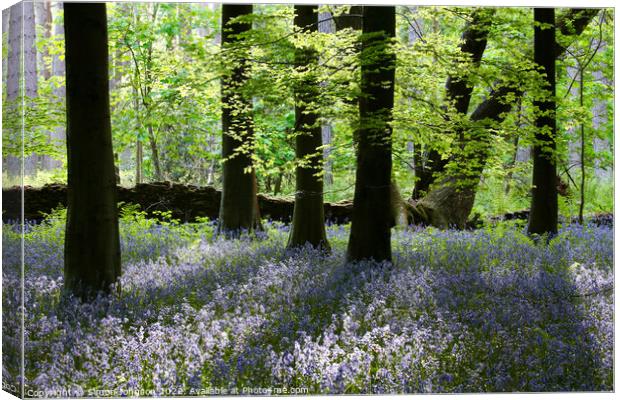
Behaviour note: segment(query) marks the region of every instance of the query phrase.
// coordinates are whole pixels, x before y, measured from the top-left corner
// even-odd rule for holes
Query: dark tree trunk
[[[284,173],[280,168],[277,176],[276,176],[274,185],[273,194],[275,196],[277,196],[281,191],[282,184],[284,176]]]
[[[455,159],[451,161],[452,168],[447,168],[442,178],[431,187],[427,195],[420,200],[407,207],[410,214],[409,222],[414,223],[431,225],[442,228],[451,227],[465,228],[468,216],[471,212],[474,202],[478,184],[488,158],[492,136],[491,131],[485,127],[485,120],[494,121],[498,123],[502,122],[506,114],[511,110],[512,106],[523,94],[522,90],[515,84],[509,84],[496,88],[472,113],[469,119],[472,124],[472,129],[466,129],[464,139],[458,143],[459,148],[456,152]],[[571,9],[559,17],[558,28],[563,34],[576,36],[582,33],[590,21],[599,11],[594,9]],[[555,49],[551,52],[556,58],[564,54],[565,48],[555,42],[549,47]],[[467,171],[465,180],[461,171]]]
[[[67,141],[68,175],[67,217],[65,248],[65,289],[85,300],[99,291],[107,291],[121,274],[119,235],[117,213],[117,198],[111,132],[108,75],[108,50],[106,9],[104,3],[65,3],[64,10],[67,107]]]
[[[155,171],[155,180],[160,181],[163,179],[161,165],[158,148],[155,136],[152,125],[150,123],[147,127],[150,148],[151,150],[151,156]]]
[[[223,4],[222,9],[222,46],[230,49],[239,55],[231,73],[222,77],[222,127],[223,131],[222,146],[223,167],[222,172],[222,193],[219,223],[219,231],[231,237],[238,235],[242,230],[249,231],[259,227],[260,221],[257,203],[257,193],[255,172],[252,163],[251,154],[254,137],[252,114],[252,101],[244,96],[242,90],[248,74],[248,64],[243,50],[233,49],[242,39],[237,36],[250,30],[252,24],[245,22],[229,22],[234,18],[252,13],[252,5],[241,5]]]
[[[336,30],[340,30],[344,29],[349,28],[356,30],[362,30],[363,21],[363,6],[351,6],[348,12],[340,15],[334,18],[334,22],[336,26]]]
[[[360,127],[356,133],[357,149],[357,161],[353,216],[346,260],[353,261],[368,259],[391,261],[391,228],[394,224],[391,202],[391,172],[392,168],[391,149],[391,122],[394,99],[394,83],[395,57],[389,46],[389,40],[395,36],[395,6],[366,6],[363,10],[363,27],[361,65],[362,72],[360,106]]]
[[[322,168],[322,134],[317,112],[306,107],[315,101],[319,94],[319,84],[313,73],[319,57],[315,49],[305,47],[296,49],[295,58],[296,67],[299,72],[305,74],[295,86],[295,122],[296,158],[301,164],[296,167],[296,191],[292,225],[288,243],[288,247],[295,247],[304,245],[308,243],[314,247],[328,248],[324,220],[323,195],[323,177],[318,175]],[[296,5],[294,23],[296,27],[306,32],[318,32],[318,6]]]
[[[471,63],[475,67],[479,66],[486,47],[491,20],[495,10],[486,8],[477,8],[472,13],[472,19],[467,24],[461,37],[462,43],[460,47],[461,53],[468,55]],[[448,163],[448,159],[443,159],[439,151],[431,148],[426,155],[423,166],[416,166],[416,178],[412,198],[417,200],[427,193],[436,176],[442,172]],[[472,93],[474,88],[468,81],[468,76],[449,75],[446,84],[446,101],[456,113],[465,115],[468,111]]]
[[[529,217],[528,228],[528,234],[548,234],[553,235],[557,234],[558,212],[558,198],[556,182],[556,174],[555,151],[556,146],[555,93],[556,86],[555,73],[555,56],[549,49],[555,45],[555,12],[553,8],[534,8],[534,15],[535,26],[534,31],[534,61],[545,74],[545,98],[534,101],[534,106],[538,108],[539,112],[536,119],[536,126],[535,141],[533,147],[533,160],[532,199]],[[540,26],[539,24],[552,25],[550,26]]]

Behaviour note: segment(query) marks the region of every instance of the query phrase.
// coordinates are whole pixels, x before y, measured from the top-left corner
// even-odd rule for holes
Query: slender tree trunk
[[[579,213],[578,218],[579,224],[583,225],[583,215],[585,203],[585,183],[586,177],[585,154],[585,125],[582,121],[580,128],[580,138],[581,142],[580,157],[581,175],[580,196],[580,200]],[[583,109],[584,72],[581,65],[579,65],[580,81],[580,87],[579,91],[580,97],[580,105]]]
[[[65,65],[64,60],[58,55],[54,55],[52,59],[51,72],[52,76],[65,77]],[[52,19],[54,27],[54,35],[62,35],[64,32],[64,28],[62,24],[55,21],[55,16],[58,16],[63,10],[63,2],[53,3],[55,10],[51,10],[52,14]],[[60,147],[66,145],[65,140],[65,126],[58,126],[51,134],[50,138],[52,142]],[[65,85],[59,85],[53,88],[53,93],[55,100],[59,103],[58,107],[62,107],[60,104],[64,103],[65,93]],[[61,160],[53,159],[49,159],[48,169],[56,169],[61,168],[63,164]]]
[[[8,37],[10,14],[10,7],[2,10],[2,46],[5,47],[8,45]],[[3,90],[6,86],[6,74],[8,59],[8,57],[2,57],[2,78]],[[5,37],[7,41],[5,43]]]
[[[519,148],[519,136],[515,136],[513,140],[513,154],[509,164],[505,167],[509,170],[505,178],[505,195],[509,194],[512,187],[513,169],[517,163],[517,159]]]
[[[518,135],[515,135],[513,142],[513,150],[512,157],[508,164],[504,167],[508,171],[505,177],[505,195],[508,195],[510,193],[514,167],[516,166],[519,148],[519,143],[520,139]],[[519,97],[518,101],[517,112],[517,118],[516,122],[515,127],[517,131],[521,128],[522,120],[522,97]]]
[[[152,160],[155,170],[155,180],[159,182],[163,180],[161,165],[160,161],[158,148],[157,144],[152,125],[149,123],[147,127],[148,134]]]
[[[295,86],[295,122],[296,158],[301,164],[296,166],[296,192],[292,224],[288,243],[289,247],[303,246],[307,243],[317,248],[329,248],[324,223],[323,190],[323,176],[316,176],[322,171],[322,136],[321,127],[318,122],[318,113],[307,106],[317,99],[319,95],[319,83],[313,74],[318,60],[318,55],[315,49],[305,47],[296,49],[295,56],[295,62],[298,72],[305,74]],[[295,26],[305,32],[318,32],[318,6],[295,5]]]
[[[322,141],[325,145],[323,149],[324,172],[323,179],[325,185],[330,186],[334,184],[333,171],[333,161],[331,158],[332,128],[331,124],[327,122],[321,125],[321,129]]]
[[[135,165],[136,169],[135,174],[135,185],[141,184],[143,181],[142,161],[143,159],[143,146],[140,137],[136,137],[136,142]],[[139,116],[140,109],[140,104],[138,98],[138,92],[134,85],[133,90],[134,107],[136,118],[136,132],[139,132],[141,128],[141,124]]]
[[[219,224],[219,231],[230,237],[234,237],[238,235],[244,230],[249,232],[259,227],[260,221],[257,198],[256,178],[251,158],[254,136],[254,130],[252,116],[252,101],[243,95],[242,90],[249,71],[245,51],[233,48],[242,40],[237,36],[250,30],[252,24],[245,22],[230,22],[234,18],[253,13],[251,5],[222,4],[222,46],[239,55],[231,73],[222,77],[222,147],[223,168],[222,175],[222,191]]]
[[[276,196],[281,192],[282,183],[284,178],[284,172],[280,169],[279,168],[274,184],[273,195]]]
[[[142,167],[143,153],[143,148],[142,143],[140,139],[136,139],[136,162],[135,183],[136,185],[141,184],[143,181]]]
[[[553,235],[557,233],[558,213],[558,198],[556,180],[555,150],[556,146],[555,93],[556,86],[555,77],[555,55],[548,50],[555,44],[555,12],[553,8],[534,8],[534,15],[535,26],[534,31],[534,62],[545,72],[545,90],[550,92],[545,94],[545,98],[536,100],[533,105],[540,111],[536,118],[536,127],[535,142],[533,146],[533,178],[532,199],[529,217],[528,234],[548,234]],[[549,26],[540,26],[539,24],[551,25]]]
[[[117,199],[111,131],[108,72],[108,50],[106,8],[105,3],[65,3],[64,11],[67,103],[67,143],[68,167],[67,220],[65,246],[65,289],[83,299],[89,299],[98,291],[107,292],[121,274],[119,235],[117,213]]]
[[[23,1],[23,57],[24,85],[27,107],[34,107],[31,102],[37,97],[38,93],[37,55],[36,40],[36,33],[35,10],[34,2],[30,1]],[[24,175],[35,175],[37,171],[37,166],[39,158],[38,154],[25,154],[24,165]]]
[[[384,260],[391,261],[391,227],[395,224],[391,204],[391,173],[392,167],[391,150],[392,146],[390,126],[394,101],[394,89],[395,57],[389,46],[389,40],[395,36],[395,6],[364,6],[363,11],[363,25],[361,67],[360,127],[356,133],[357,149],[357,165],[351,231],[347,252],[347,261],[357,261],[365,259]]]
[[[323,181],[325,185],[330,186],[334,184],[333,173],[333,161],[331,158],[332,126],[329,121],[326,121],[321,124],[322,140],[324,144],[323,154],[324,170]],[[332,14],[329,12],[321,12],[319,15],[319,19],[318,28],[319,32],[332,34],[336,32],[336,26],[333,20],[331,20]],[[326,84],[324,82],[320,84]]]
[[[42,1],[34,3],[35,9],[35,19],[36,25],[41,27],[43,38],[49,39],[51,35],[52,22],[51,1]],[[51,70],[45,63],[45,57],[50,56],[45,48],[43,51],[37,51],[37,59],[38,71],[41,78],[46,81],[51,77]]]
[[[51,2],[47,1],[43,1],[35,3],[35,15],[36,25],[42,28],[43,37],[47,40],[51,37],[52,25],[52,19]],[[49,55],[47,50],[45,49],[42,51],[37,51],[37,62],[39,74],[43,81],[47,82],[52,75],[52,72],[50,66],[46,65],[45,60]],[[46,170],[50,170],[53,161],[50,155],[43,155],[40,157],[41,165],[41,169]],[[48,141],[51,142],[53,139],[53,131],[48,132],[49,137]]]
[[[9,104],[9,113],[5,115],[5,119],[8,115],[21,119],[23,92],[20,83],[22,60],[23,3],[18,3],[10,7],[9,14],[10,18],[8,30],[8,53],[7,68],[6,99]],[[21,171],[22,155],[19,156],[7,155],[5,159],[5,170],[9,178],[16,178],[21,176]],[[17,128],[22,123],[13,123],[8,129],[8,135],[11,146],[17,149],[23,148],[23,141],[21,129]]]

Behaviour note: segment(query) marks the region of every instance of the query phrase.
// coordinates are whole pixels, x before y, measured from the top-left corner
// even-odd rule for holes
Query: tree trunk
[[[42,32],[43,36],[47,41],[51,37],[52,21],[51,3],[48,1],[43,1],[35,3],[35,18],[37,26],[42,27]],[[45,60],[49,55],[47,49],[41,52],[37,52],[37,62],[40,76],[46,83],[52,75],[50,66],[46,65]],[[41,155],[41,169],[46,170],[50,170],[53,161],[50,155]],[[53,131],[48,132],[49,140],[50,143],[53,139]]]
[[[273,193],[274,196],[277,196],[281,191],[282,184],[284,176],[284,172],[280,168],[277,175],[275,179]]]
[[[495,89],[470,115],[471,129],[466,129],[466,138],[458,143],[459,147],[455,152],[455,159],[450,162],[451,168],[447,168],[442,178],[432,186],[425,197],[408,205],[409,223],[431,225],[442,228],[453,227],[464,228],[474,203],[477,187],[488,158],[493,133],[485,125],[485,120],[494,121],[498,123],[502,122],[506,113],[510,111],[513,103],[521,97],[524,92],[515,84],[508,84]],[[589,22],[599,11],[595,9],[570,9],[560,17],[557,26],[563,35],[577,36],[586,28]],[[555,42],[552,53],[556,58],[564,54],[565,48]],[[467,171],[465,178],[461,171]],[[506,99],[511,99],[509,103]]]
[[[151,150],[151,157],[155,171],[155,181],[162,181],[163,178],[159,156],[158,148],[152,125],[149,123],[147,127],[150,148]],[[147,118],[148,121],[151,118]]]
[[[328,122],[321,125],[321,130],[322,142],[326,145],[323,149],[324,172],[323,179],[325,185],[330,186],[334,184],[333,171],[333,161],[331,158],[332,129],[332,125]]]
[[[586,178],[585,151],[585,145],[586,141],[585,134],[585,125],[582,121],[580,128],[580,140],[581,144],[580,153],[581,182],[580,187],[580,201],[578,219],[579,224],[583,225],[583,215],[585,203],[585,182]],[[579,90],[580,100],[580,107],[584,108],[583,107],[583,101],[584,97],[583,93],[584,87],[584,70],[585,66],[583,67],[579,64],[580,86]]]
[[[41,27],[43,36],[46,40],[51,37],[52,27],[52,18],[51,1],[42,1],[34,3],[35,7],[35,19],[36,25]],[[41,52],[37,52],[37,59],[38,71],[44,80],[48,80],[51,76],[51,70],[45,63],[45,57],[49,56],[47,49]]]
[[[361,30],[363,23],[363,6],[351,6],[348,12],[340,15],[334,18],[334,22],[336,27],[336,30],[340,30],[348,28],[355,30]]]
[[[32,100],[37,97],[38,91],[37,59],[36,36],[35,9],[34,2],[30,1],[23,1],[23,57],[24,87],[27,107],[34,107]],[[24,175],[34,175],[36,174],[39,155],[35,154],[24,154]],[[36,122],[32,121],[32,129]],[[31,132],[26,132],[27,136]]]
[[[556,92],[555,61],[554,54],[548,50],[555,44],[555,12],[553,8],[534,8],[534,58],[535,62],[545,74],[545,97],[534,102],[534,107],[539,110],[536,120],[536,126],[535,141],[533,145],[533,159],[532,198],[528,224],[528,234],[545,234],[553,235],[557,234],[558,212],[558,198],[556,180],[556,168],[555,157],[556,141],[555,96]],[[550,27],[538,25],[540,24],[551,25]]]
[[[143,169],[142,165],[143,157],[143,147],[141,139],[139,134],[137,134],[136,139],[135,166],[135,185],[141,184],[143,181]],[[140,110],[140,103],[138,97],[138,89],[134,86],[132,87],[135,115],[136,118],[135,123],[136,123],[135,130],[137,133],[141,131]]]
[[[395,6],[364,6],[363,11],[363,26],[361,64],[360,126],[356,133],[357,149],[357,163],[351,232],[347,252],[347,261],[357,261],[365,259],[384,260],[391,261],[391,227],[395,224],[391,204],[391,172],[392,168],[391,149],[391,123],[394,100],[394,83],[395,57],[389,46],[390,39],[395,37]]]
[[[67,106],[67,139],[68,173],[67,216],[65,247],[65,289],[83,299],[89,299],[98,291],[107,292],[121,274],[119,235],[117,213],[117,199],[111,131],[108,72],[108,50],[106,8],[105,3],[65,3],[64,10]]]
[[[333,161],[330,156],[331,152],[332,134],[332,124],[328,121],[324,121],[321,126],[322,136],[322,141],[325,146],[323,150],[324,173],[323,178],[324,185],[330,186],[334,184],[333,173]],[[318,31],[324,33],[328,33],[332,34],[336,32],[336,26],[333,20],[329,18],[333,15],[329,12],[321,12],[319,15]]]
[[[9,15],[10,17],[8,31],[8,50],[6,92],[6,100],[10,111],[4,115],[6,119],[8,115],[20,119],[23,112],[22,108],[22,104],[23,93],[20,86],[21,69],[23,16],[23,3],[18,3],[10,7]],[[21,176],[21,160],[23,153],[20,156],[6,155],[4,160],[5,164],[4,170],[7,174],[9,178],[16,178]],[[11,147],[18,149],[23,148],[23,143],[22,132],[18,127],[22,123],[15,123],[9,128],[3,128],[8,131],[8,135],[4,135],[4,140],[10,142]]]
[[[509,194],[512,186],[513,168],[516,166],[519,148],[519,136],[515,136],[513,140],[513,154],[509,163],[506,167],[508,172],[505,178],[505,195]]]
[[[252,164],[251,154],[254,137],[254,130],[252,116],[252,101],[243,95],[242,90],[248,74],[248,66],[246,50],[239,50],[234,48],[242,40],[237,36],[251,29],[251,23],[229,22],[234,18],[252,13],[252,5],[242,5],[222,4],[222,46],[234,53],[240,53],[230,74],[225,74],[222,78],[222,149],[223,166],[222,171],[222,192],[218,230],[231,238],[237,236],[243,231],[250,231],[259,227],[260,219],[258,209],[255,171]]]
[[[296,155],[297,161],[302,163],[296,166],[296,189],[293,219],[288,243],[288,247],[295,247],[304,245],[308,243],[316,248],[329,248],[324,223],[323,190],[323,177],[319,175],[322,168],[322,134],[317,112],[308,108],[307,104],[311,104],[319,97],[319,84],[313,72],[319,59],[316,50],[305,47],[296,49],[295,54],[295,62],[298,72],[305,74],[295,86],[295,125]],[[294,22],[295,26],[305,32],[318,32],[318,6],[296,5]]]
[[[52,76],[65,77],[65,65],[64,60],[58,55],[54,55],[52,59],[51,72]],[[55,11],[51,10],[52,14],[52,19],[54,27],[54,35],[60,35],[64,33],[64,28],[62,24],[55,22],[55,17],[62,13],[63,9],[63,2],[54,3]],[[66,146],[65,129],[63,126],[59,126],[52,132],[50,137],[51,141],[60,147],[61,145]],[[61,104],[64,103],[65,93],[65,85],[61,85],[53,88],[53,93],[55,100]],[[54,159],[50,159],[47,168],[50,169],[57,169],[62,167],[62,161]]]
[[[143,153],[142,143],[140,139],[136,139],[136,164],[135,181],[135,185],[141,184],[143,181],[142,167]]]

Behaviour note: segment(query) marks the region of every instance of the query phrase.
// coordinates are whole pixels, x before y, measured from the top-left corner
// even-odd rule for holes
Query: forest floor
[[[178,394],[251,393],[376,393],[613,390],[613,228],[566,225],[548,246],[530,240],[518,225],[507,222],[475,231],[442,231],[434,229],[397,229],[392,236],[394,264],[344,263],[348,226],[328,226],[328,237],[334,251],[327,255],[308,248],[286,250],[288,225],[267,222],[265,232],[233,241],[214,237],[213,223],[166,224],[137,215],[125,215],[121,220],[123,271],[119,291],[86,305],[62,296],[64,218],[60,211],[41,224],[28,227],[25,243],[25,355],[26,391],[54,396],[61,389],[75,395]],[[20,242],[14,226],[3,225],[4,382],[15,382],[19,373],[19,318],[10,319],[20,302]]]

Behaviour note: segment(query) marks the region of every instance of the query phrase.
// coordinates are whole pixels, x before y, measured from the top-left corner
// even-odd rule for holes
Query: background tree
[[[555,10],[551,8],[534,8],[534,61],[544,73],[545,84],[538,100],[534,103],[538,108],[539,114],[536,120],[536,141],[533,147],[532,199],[528,225],[528,234],[548,234],[553,235],[557,233],[558,211],[555,152],[556,148],[556,119],[555,115],[556,103],[555,99],[556,93],[555,54],[548,50],[553,48],[556,42],[555,35]]]
[[[306,45],[297,49],[295,56],[295,65],[301,77],[295,84],[295,142],[296,156],[298,164],[296,168],[296,185],[295,202],[291,230],[288,243],[289,247],[301,246],[307,243],[315,247],[328,248],[324,220],[322,162],[322,133],[318,118],[317,101],[319,86],[315,70],[318,59],[318,55],[312,47]],[[318,6],[296,5],[294,23],[301,32],[318,32]]]
[[[391,261],[391,228],[394,223],[391,204],[391,174],[392,170],[391,147],[391,118],[394,101],[394,80],[395,58],[390,39],[395,38],[395,7],[379,6],[375,7],[365,6],[363,10],[363,26],[361,64],[360,126],[356,132],[357,152],[356,179],[351,231],[347,252],[347,260],[352,261],[367,259]]]
[[[243,92],[243,85],[248,79],[248,71],[247,51],[243,43],[243,34],[251,29],[251,22],[240,19],[252,14],[252,5],[233,5],[223,4],[222,9],[222,49],[234,53],[232,71],[222,77],[222,156],[223,160],[222,179],[222,192],[220,209],[219,230],[228,235],[237,235],[243,230],[251,231],[259,225],[260,218],[258,212],[256,179],[251,157],[254,137],[254,130],[252,116],[252,102]]]
[[[179,184],[222,186],[222,120],[221,91],[222,61],[231,71],[236,59],[246,59],[247,79],[240,90],[252,103],[252,165],[262,192],[285,197],[295,195],[295,115],[294,84],[299,76],[295,70],[295,53],[300,37],[294,31],[292,5],[254,5],[251,17],[253,28],[243,34],[244,46],[220,52],[221,5],[159,3],[109,4],[107,8],[110,55],[111,109],[114,152],[118,154],[121,185],[128,186],[162,179]],[[470,214],[497,215],[529,208],[534,116],[533,97],[537,90],[533,71],[531,13],[524,8],[412,7],[397,7],[396,26],[398,65],[395,74],[395,101],[392,142],[393,177],[408,199],[414,186],[419,197],[423,192],[420,177],[438,178],[412,208],[415,221],[444,226],[465,224]],[[559,213],[577,215],[580,204],[579,191],[584,188],[583,214],[609,211],[612,203],[613,89],[613,15],[602,10],[558,10],[558,93],[564,96],[558,102],[557,173],[565,183],[559,198]],[[314,71],[321,86],[317,107],[324,130],[324,197],[326,201],[352,200],[356,178],[350,167],[355,162],[354,129],[359,120],[358,100],[360,89],[359,42],[360,13],[355,6],[320,6],[319,32],[303,36],[304,43],[317,50],[318,58]],[[66,182],[64,128],[65,124],[62,16],[62,2],[52,12],[54,28],[50,32],[40,11],[36,44],[37,90],[25,110],[24,153],[47,158],[36,166],[36,174],[23,176],[25,185]],[[3,144],[5,168],[12,155],[21,156],[21,114],[8,111],[22,102],[4,100]],[[584,74],[583,106],[578,100],[579,68],[575,55],[584,62],[590,52],[594,56]],[[5,22],[5,70],[9,70],[9,24]],[[11,177],[5,169],[4,186],[16,185],[22,178],[18,173]],[[451,95],[449,88],[465,88],[471,95]],[[579,126],[585,127],[582,147]],[[460,111],[469,97],[467,112]],[[145,107],[141,94],[148,93]],[[595,24],[588,19],[598,13]],[[50,141],[50,132],[60,133]],[[24,53],[33,60],[35,52]],[[474,53],[482,55],[478,64]],[[431,162],[435,154],[441,162]]]
[[[106,7],[105,3],[64,3],[64,18],[66,50],[67,147],[68,169],[68,184],[67,217],[65,247],[65,288],[81,298],[88,298],[98,291],[107,291],[120,275],[121,271],[116,188],[110,119],[108,72],[108,48]]]
[[[8,41],[7,40],[8,53],[6,65],[6,76],[5,95],[6,101],[11,103],[10,111],[3,115],[9,115],[18,116],[21,120],[21,106],[23,93],[20,88],[22,42],[21,38],[23,22],[23,3],[18,3],[9,8]],[[8,134],[4,134],[3,147],[5,147],[3,162],[5,171],[7,171],[9,177],[15,177],[20,175],[21,166],[20,162],[22,142],[21,132],[17,132],[18,123],[13,123],[13,129],[7,127],[7,118],[4,118],[4,130]],[[14,143],[13,149],[11,149],[11,155],[7,155],[6,143]]]
[[[492,91],[471,113],[463,128],[461,139],[455,142],[451,151],[453,155],[441,177],[423,198],[416,203],[412,211],[415,220],[439,227],[464,227],[473,207],[479,182],[490,156],[493,140],[493,132],[501,129],[501,125],[509,114],[516,99],[524,95],[526,86],[531,79],[528,75],[533,68],[528,60],[522,60],[524,76],[504,76],[496,82]],[[562,14],[558,24],[562,33],[573,38],[581,33],[598,11],[589,9],[572,9]],[[556,42],[549,52],[557,58],[565,52],[565,46]]]
[[[473,83],[469,81],[476,72],[475,68],[479,66],[486,47],[490,28],[495,10],[486,8],[477,8],[472,11],[470,18],[465,27],[461,36],[460,51],[466,59],[456,58],[454,66],[446,81],[445,90],[446,104],[443,108],[449,108],[460,117],[467,114],[473,90]],[[442,157],[440,150],[431,147],[425,154],[419,152],[415,160],[415,171],[416,179],[412,195],[412,200],[418,200],[426,194],[435,177],[443,171],[447,163],[447,159]]]

